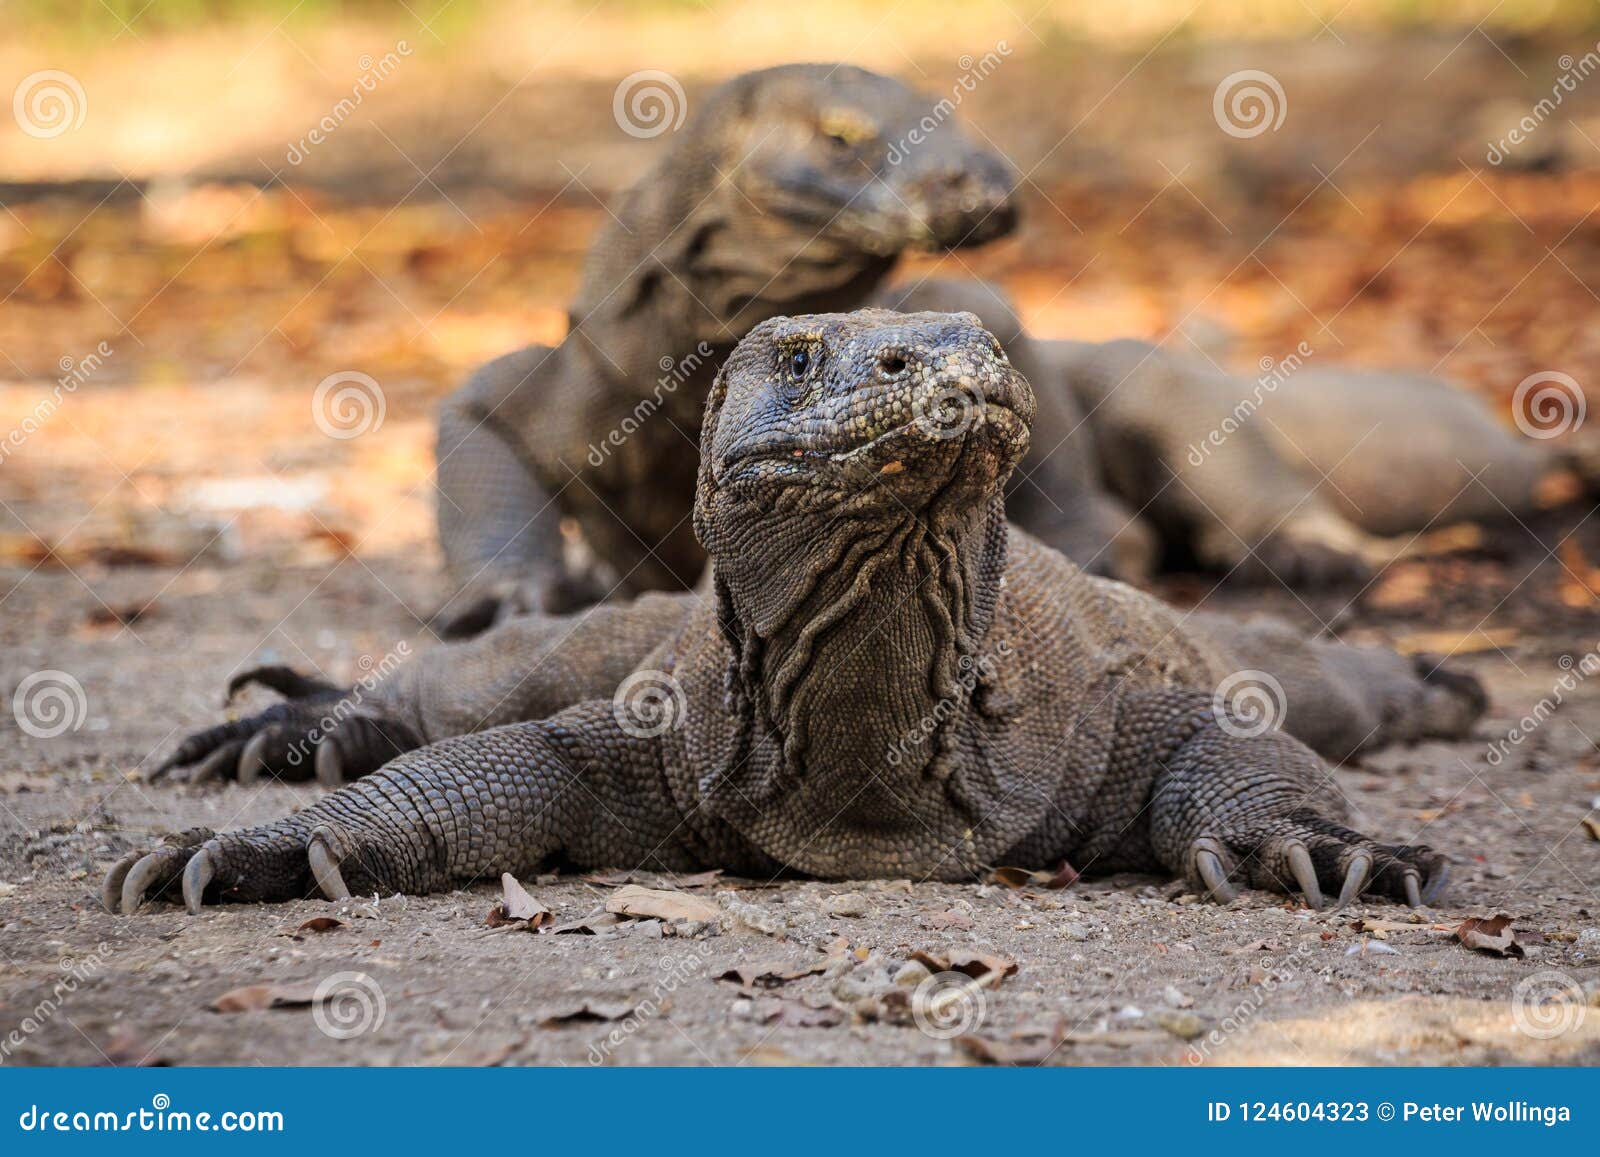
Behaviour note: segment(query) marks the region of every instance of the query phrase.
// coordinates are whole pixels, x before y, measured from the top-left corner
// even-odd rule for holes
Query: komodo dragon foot
[[[283,694],[287,699],[254,715],[230,721],[191,734],[147,776],[152,782],[166,778],[196,784],[232,779],[246,785],[267,776],[288,781],[316,780],[333,787],[372,771],[403,752],[420,746],[422,741],[408,724],[390,716],[356,691],[341,688],[282,666],[265,666],[242,672],[229,681],[226,697],[229,702],[245,687],[256,683]]]

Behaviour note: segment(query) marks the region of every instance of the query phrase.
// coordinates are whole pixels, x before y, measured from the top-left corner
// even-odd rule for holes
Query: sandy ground
[[[216,908],[195,919],[164,905],[134,919],[104,914],[96,896],[103,869],[126,849],[191,824],[225,828],[265,821],[312,801],[318,789],[304,784],[201,790],[138,783],[135,768],[186,730],[217,719],[221,684],[250,655],[352,676],[361,658],[419,633],[413,612],[428,606],[433,584],[427,558],[308,565],[11,572],[0,634],[8,668],[72,671],[88,701],[81,729],[47,740],[19,734],[7,712],[0,791],[0,1030],[19,1029],[20,1047],[1,1043],[7,1063],[626,1063],[973,1063],[996,1054],[1057,1064],[1326,1063],[1593,1063],[1600,1060],[1600,1012],[1539,1001],[1600,983],[1600,846],[1581,826],[1600,784],[1592,735],[1600,735],[1600,694],[1582,685],[1530,739],[1493,766],[1487,745],[1551,690],[1560,653],[1582,654],[1576,638],[1526,634],[1454,660],[1488,682],[1496,707],[1473,740],[1386,753],[1338,774],[1368,831],[1443,848],[1456,857],[1456,882],[1442,906],[1413,917],[1396,905],[1359,905],[1337,916],[1317,915],[1261,892],[1219,908],[1160,878],[1122,877],[1053,890],[881,882],[718,881],[693,890],[742,918],[700,928],[633,920],[586,935],[490,930],[484,921],[499,892],[492,884],[437,897]],[[991,1046],[924,1033],[908,1013],[894,978],[915,953],[976,951],[1016,961],[1015,975],[961,996],[956,1020]],[[1505,959],[1464,949],[1449,932],[1466,916],[1512,915],[1527,956]],[[527,883],[564,923],[601,908],[615,884],[564,876]],[[818,965],[823,971],[750,991],[719,975],[737,967]],[[224,1013],[209,1007],[226,992],[273,984],[291,1007]],[[90,623],[95,607],[139,604],[164,587],[157,608],[128,628]],[[1412,637],[1357,610],[1349,630],[1358,637]],[[352,989],[348,1000],[305,1003],[322,981]],[[308,918],[334,914],[344,923],[328,932],[296,931]],[[1208,605],[1259,606],[1262,597],[1223,592]],[[1539,588],[1554,563],[1531,567],[1527,588]],[[1342,599],[1307,605],[1327,617]],[[1358,920],[1403,925],[1358,932]]]

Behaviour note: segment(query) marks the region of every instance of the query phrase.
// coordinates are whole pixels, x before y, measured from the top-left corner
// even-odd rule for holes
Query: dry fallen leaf
[[[521,924],[531,931],[554,922],[554,915],[547,907],[528,893],[511,873],[502,873],[503,901],[490,910],[487,919],[488,927],[495,928],[515,924]]]
[[[607,899],[605,907],[608,912],[636,918],[658,918],[668,921],[689,921],[716,922],[721,917],[721,909],[715,902],[686,893],[647,888],[630,884],[621,887]]]
[[[296,986],[262,983],[232,989],[215,999],[209,1007],[215,1011],[227,1013],[253,1011],[272,1008],[308,1007],[314,1003],[315,988],[311,986]]]
[[[1490,918],[1468,918],[1456,930],[1456,935],[1462,944],[1469,948],[1504,957],[1522,958],[1526,955],[1511,926],[1512,918],[1504,913]]]
[[[1583,827],[1591,839],[1600,841],[1600,819],[1592,816],[1585,818],[1582,822]]]
[[[598,873],[586,874],[580,878],[584,882],[603,887],[619,887],[632,882],[635,878],[632,872],[615,872],[611,873]]]
[[[541,930],[547,934],[566,934],[597,935],[601,929],[610,929],[623,922],[623,918],[613,913],[607,912],[602,909],[597,909],[584,917],[548,926]]]
[[[638,1008],[638,1000],[623,994],[584,997],[569,1006],[547,1013],[540,1022],[540,1027],[551,1027],[566,1023],[588,1021],[614,1021],[628,1016]]]
[[[1015,961],[1000,956],[962,950],[957,950],[945,955],[919,950],[911,953],[910,959],[922,964],[934,973],[955,971],[960,972],[983,984],[991,986],[1017,972],[1018,966]]]
[[[676,889],[693,889],[713,886],[722,882],[721,878],[723,873],[722,869],[715,869],[691,875],[673,876],[667,879]]]
[[[830,1003],[814,1005],[801,1000],[777,997],[765,997],[754,1001],[753,1019],[759,1022],[775,1024],[782,1027],[828,1027],[840,1024],[845,1018],[844,1010]]]
[[[968,1054],[981,1063],[1014,1066],[1036,1066],[1042,1064],[1066,1044],[1082,1044],[1126,1048],[1169,1043],[1170,1039],[1164,1031],[1141,1030],[1115,1030],[1100,1032],[1074,1032],[1068,1030],[1063,1020],[1052,1028],[1022,1027],[1006,1041],[970,1034],[957,1038],[957,1042]]]
[[[1071,886],[1078,878],[1078,872],[1064,861],[1052,871],[1026,869],[1014,867],[999,867],[994,869],[991,875],[992,881],[1014,889],[1030,888],[1059,889]]]
[[[743,988],[750,989],[758,987],[770,988],[786,982],[823,972],[831,962],[829,958],[824,957],[803,965],[792,967],[784,962],[771,962],[745,964],[729,969],[717,975],[716,979],[740,984]]]
[[[308,919],[295,930],[300,933],[321,933],[331,931],[345,926],[344,922],[334,917],[328,916],[319,916]]]

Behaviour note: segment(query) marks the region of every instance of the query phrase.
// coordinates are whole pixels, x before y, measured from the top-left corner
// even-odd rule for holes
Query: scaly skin
[[[867,312],[774,319],[756,327],[727,360],[707,402],[693,528],[711,558],[709,595],[654,599],[569,621],[535,617],[421,660],[374,697],[428,743],[278,823],[232,833],[192,832],[114,867],[104,883],[108,907],[134,913],[146,897],[180,891],[192,911],[207,902],[440,889],[506,871],[527,872],[555,854],[581,866],[719,867],[742,874],[790,869],[819,876],[965,879],[995,863],[1050,864],[1066,858],[1085,871],[1136,869],[1184,875],[1224,899],[1241,884],[1301,892],[1312,906],[1366,892],[1420,903],[1444,886],[1445,859],[1428,849],[1380,844],[1343,826],[1325,764],[1308,746],[1216,705],[1214,690],[1250,644],[1222,646],[1160,603],[1124,585],[1088,575],[1005,520],[1002,489],[1027,448],[1033,392],[974,315]],[[1467,727],[1483,705],[1471,681],[1412,679],[1414,697],[1371,706],[1375,714],[1420,710],[1415,726]],[[514,696],[550,715],[440,739],[444,716],[461,725],[463,702],[440,706],[439,694],[501,707]],[[669,693],[666,713],[635,712],[606,686],[625,664]],[[1316,705],[1294,699],[1290,719]]]
[[[454,593],[434,622],[444,637],[466,637],[515,612],[570,610],[610,594],[693,587],[705,557],[690,527],[699,425],[715,370],[740,338],[770,316],[863,306],[906,249],[975,246],[1011,231],[1016,215],[1011,169],[1001,157],[948,121],[929,133],[923,123],[936,102],[888,78],[845,65],[792,65],[740,75],[708,95],[650,172],[619,199],[589,251],[567,338],[557,347],[532,346],[488,363],[443,404],[438,435],[438,525]],[[1031,463],[1015,517],[1047,542],[1105,570],[1116,560],[1096,504],[1076,501],[1090,469],[1085,459],[1059,454]],[[576,520],[592,558],[576,569],[564,555],[561,520]]]
[[[1011,485],[1007,510],[1017,519],[1022,499],[1075,510],[1077,529],[1048,540],[1082,565],[1095,549],[1111,553],[1115,577],[1147,577],[1163,547],[1237,580],[1309,587],[1353,582],[1403,554],[1419,532],[1461,521],[1494,521],[1533,514],[1544,479],[1569,465],[1567,457],[1498,423],[1476,396],[1426,375],[1319,366],[1315,356],[1254,382],[1222,371],[1214,362],[1131,340],[1096,343],[1029,339],[1003,291],[981,282],[932,279],[876,295],[892,308],[974,312],[995,333],[1034,386],[1042,406],[1033,450]],[[1059,460],[1055,474],[1034,483],[1033,462]]]

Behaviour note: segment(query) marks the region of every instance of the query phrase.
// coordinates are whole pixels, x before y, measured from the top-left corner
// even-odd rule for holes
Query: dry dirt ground
[[[1492,765],[1488,745],[1552,689],[1562,653],[1579,657],[1594,640],[1507,627],[1467,635],[1482,611],[1411,634],[1355,610],[1347,634],[1440,645],[1456,630],[1457,662],[1486,680],[1496,706],[1474,739],[1387,753],[1337,774],[1369,831],[1450,851],[1457,879],[1443,905],[1413,918],[1396,905],[1362,904],[1336,916],[1316,915],[1261,892],[1219,908],[1160,878],[1122,877],[1057,890],[892,882],[718,881],[692,889],[728,911],[722,926],[697,929],[636,920],[560,936],[486,927],[499,890],[492,882],[443,896],[209,909],[196,919],[164,904],[132,919],[102,912],[97,883],[109,862],[167,830],[264,822],[315,798],[314,784],[193,790],[139,783],[134,770],[186,730],[218,719],[219,689],[246,653],[354,676],[363,657],[419,633],[413,614],[432,597],[428,561],[349,559],[321,565],[10,572],[0,636],[8,668],[72,671],[89,703],[81,730],[42,740],[8,729],[0,801],[0,1030],[22,1029],[7,1063],[562,1063],[811,1063],[956,1064],[1007,1055],[1064,1064],[1317,1063],[1594,1063],[1600,1060],[1600,1011],[1540,1005],[1541,997],[1600,981],[1600,845],[1582,825],[1600,785],[1592,736],[1600,735],[1600,692],[1581,685],[1529,740]],[[982,952],[1016,961],[1015,975],[961,997],[977,1043],[928,1035],[905,1013],[892,976],[916,953]],[[526,883],[563,923],[601,908],[617,882],[566,875]],[[1527,956],[1502,958],[1465,949],[1450,934],[1465,916],[1512,915]],[[823,971],[750,992],[720,974],[739,967],[827,963]],[[226,992],[257,984],[276,984],[294,1006],[225,1013],[209,1007]],[[339,972],[366,974],[347,1001],[305,1005],[316,985]],[[161,589],[156,611],[126,627],[98,622],[97,607],[141,604]],[[1508,569],[1539,590],[1560,566],[1533,553]],[[334,914],[344,923],[329,931],[297,931],[308,918]],[[1259,607],[1263,598],[1222,592],[1208,604]],[[1300,611],[1329,617],[1341,600],[1328,599]],[[322,1025],[367,1029],[348,1039],[327,1034]],[[1372,920],[1402,923],[1375,933],[1352,927]]]

